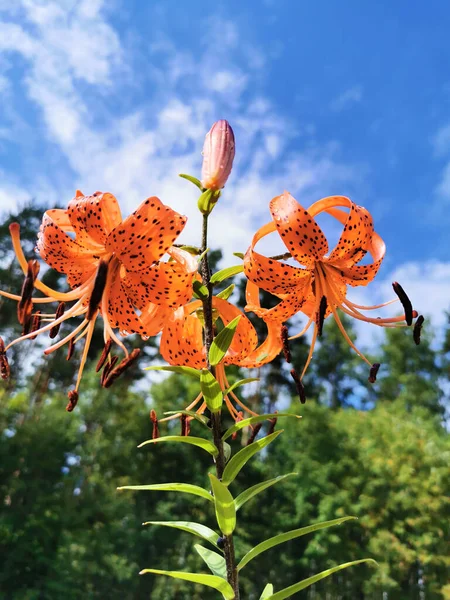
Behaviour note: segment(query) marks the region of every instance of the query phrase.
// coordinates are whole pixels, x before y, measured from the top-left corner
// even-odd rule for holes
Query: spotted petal
[[[67,214],[76,236],[77,241],[83,245],[103,248],[105,244],[107,236],[121,221],[121,212],[116,198],[110,193],[95,192],[92,196],[84,196],[81,192],[77,192],[76,196],[71,200],[68,206]]]
[[[166,324],[162,333],[160,348],[161,355],[169,364],[173,364],[181,366],[190,366],[194,368],[202,368],[206,367],[206,355],[202,335],[202,325],[199,319],[192,312],[201,307],[201,302],[197,301],[189,304],[188,306],[182,307],[173,312],[172,316]]]

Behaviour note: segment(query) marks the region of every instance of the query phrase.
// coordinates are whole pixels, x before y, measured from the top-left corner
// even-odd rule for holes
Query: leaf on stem
[[[218,455],[218,451],[215,445],[210,441],[203,438],[196,437],[190,436],[165,436],[154,439],[147,440],[138,445],[138,449],[150,444],[157,444],[167,442],[171,442],[188,444],[197,446],[203,449],[215,457]]]
[[[227,326],[214,338],[209,351],[209,361],[212,366],[219,364],[223,359],[230,346],[236,331],[236,329],[241,318],[240,314],[227,324]]]
[[[213,574],[226,580],[227,580],[227,575],[226,562],[224,557],[216,552],[210,550],[198,544],[195,544],[194,547],[198,554],[199,554]]]
[[[213,413],[220,412],[223,401],[223,394],[220,386],[216,379],[208,369],[202,369],[200,376],[200,385],[202,394],[209,410]]]
[[[266,600],[271,597],[272,594],[274,593],[272,584],[268,583],[265,587],[259,600]]]
[[[229,286],[220,292],[216,294],[216,296],[222,299],[226,300],[230,297],[233,292],[235,288],[235,284],[230,284]]]
[[[214,284],[222,282],[228,278],[232,277],[243,272],[243,264],[237,265],[225,268],[214,273],[211,278],[211,283]]]
[[[235,503],[236,511],[240,509],[244,504],[255,496],[263,491],[268,488],[285,479],[291,476],[296,475],[299,473],[292,472],[257,484],[247,489],[240,494],[235,499]]]
[[[140,572],[141,575],[149,573],[168,576],[173,578],[192,582],[213,588],[220,592],[225,600],[233,600],[235,597],[234,591],[229,583],[220,577],[213,575],[209,575],[175,571],[170,571],[151,569],[145,569]]]
[[[217,477],[212,474],[209,474],[211,482],[214,499],[217,522],[223,535],[231,535],[235,528],[236,524],[236,514],[234,500],[228,489]]]
[[[145,525],[158,525],[177,529],[189,532],[209,542],[213,545],[217,547],[217,540],[220,536],[215,531],[204,525],[195,522],[183,521],[150,521],[142,523]]]
[[[203,415],[197,413],[193,411],[183,410],[179,410],[177,411],[168,411],[163,413],[166,415],[179,415],[184,414],[191,417],[195,419],[201,423],[206,426],[208,426],[208,423],[209,419]]]
[[[198,379],[200,378],[200,371],[194,368],[186,366],[149,366],[143,370],[155,370],[172,372],[186,375],[193,378]]]
[[[117,490],[147,491],[170,491],[186,493],[202,497],[214,503],[214,500],[210,493],[205,489],[195,485],[182,483],[164,483],[162,484],[134,485],[117,487]]]
[[[185,179],[191,182],[195,185],[203,192],[204,189],[201,183],[201,181],[194,177],[187,174],[179,174],[180,177]]]
[[[222,436],[222,440],[226,440],[228,438],[234,433],[245,427],[270,419],[274,418],[289,417],[293,417],[299,419],[303,418],[299,415],[288,413],[271,413],[269,414],[264,414],[253,417],[248,418],[243,420],[236,423],[227,430]],[[224,392],[224,395],[231,390],[233,386]],[[250,381],[250,379],[246,380],[240,380],[243,381]]]

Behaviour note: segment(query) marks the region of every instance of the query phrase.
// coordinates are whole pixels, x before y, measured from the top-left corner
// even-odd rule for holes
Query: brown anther
[[[260,430],[262,426],[262,423],[259,423],[254,426],[251,434],[248,439],[246,446],[247,444],[247,446],[253,443]]]
[[[284,356],[287,363],[291,363],[291,355],[288,338],[288,329],[284,324],[281,328],[281,337],[283,349]]]
[[[318,314],[318,323],[317,321],[318,334],[319,338],[322,335],[325,316],[327,308],[327,300],[326,296],[322,296],[320,303]]]
[[[371,383],[375,383],[376,381],[377,374],[380,367],[381,366],[380,363],[374,363],[371,368],[369,374],[368,381]]]
[[[41,310],[36,310],[33,316],[30,332],[34,332],[38,330],[41,326]],[[35,335],[30,338],[32,340],[36,339],[37,335]]]
[[[160,436],[158,425],[158,419],[156,413],[156,411],[152,409],[150,413],[150,418],[153,424],[152,439],[158,439]]]
[[[413,310],[411,302],[409,298],[404,290],[401,285],[397,282],[393,282],[392,285],[394,291],[397,295],[404,309],[405,313],[405,320],[408,326],[412,325],[413,317]]]
[[[105,366],[101,375],[100,382],[101,386],[105,387],[104,386],[105,382],[109,374],[113,369],[118,361],[118,355],[113,355],[115,356],[111,356],[110,360]]]
[[[135,348],[129,355],[129,356],[123,359],[114,369],[110,370],[103,384],[103,387],[107,388],[111,386],[114,381],[126,370],[127,370],[136,359],[140,353],[140,348]]]
[[[5,380],[9,378],[10,373],[10,369],[9,364],[7,359],[5,347],[3,339],[0,336],[0,377]]]
[[[421,340],[421,332],[424,321],[424,319],[423,315],[419,315],[421,316],[418,316],[414,326],[413,333],[413,338],[416,345],[419,345]]]
[[[190,421],[187,415],[185,414],[181,414],[180,418],[181,426],[181,436],[188,436],[190,432]]]
[[[31,332],[32,322],[33,324],[33,318],[31,312],[30,315],[27,319],[26,316],[23,324],[22,333],[21,335],[24,336]]]
[[[104,364],[108,357],[112,344],[112,340],[108,339],[104,346],[103,350],[96,367],[96,372],[98,372],[103,368]]]
[[[276,416],[275,418],[269,419],[270,426],[267,435],[273,434],[272,433],[274,432],[277,421],[277,420]],[[276,412],[278,412],[277,410]]]
[[[306,401],[306,396],[304,386],[299,375],[298,374],[295,369],[290,370],[290,374],[296,386],[297,393],[299,397],[301,403],[304,404]]]
[[[68,351],[66,359],[68,361],[70,361],[73,355],[75,347],[75,343],[74,338],[72,338],[69,340],[68,347]]]
[[[86,318],[88,321],[92,320],[95,316],[102,298],[106,283],[107,279],[108,267],[108,263],[102,260],[101,260],[98,267],[96,276],[92,292],[89,301],[87,314]]]
[[[77,404],[79,396],[77,391],[75,390],[70,390],[69,389],[68,396],[69,401],[66,407],[66,411],[71,412],[73,411]]]
[[[34,284],[39,272],[39,264],[37,260],[30,260],[28,263],[28,269],[22,287],[20,300],[17,307],[17,316],[20,324],[24,325],[24,331],[30,328],[30,324],[33,305],[32,302],[32,296],[34,289]]]
[[[65,302],[60,302],[57,308],[55,316],[55,321],[62,317],[65,311]],[[61,324],[56,324],[58,325],[55,325],[50,329],[49,336],[52,339],[56,337],[59,331],[60,327]]]

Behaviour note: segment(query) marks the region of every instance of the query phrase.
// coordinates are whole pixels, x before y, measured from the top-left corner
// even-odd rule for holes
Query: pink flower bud
[[[226,120],[219,120],[212,126],[205,138],[203,150],[202,183],[204,188],[212,190],[219,190],[223,188],[230,174],[235,154],[235,142],[233,130]]]

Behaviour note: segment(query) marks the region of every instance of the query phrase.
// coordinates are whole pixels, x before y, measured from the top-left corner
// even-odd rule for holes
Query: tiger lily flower
[[[78,191],[66,210],[54,209],[45,211],[38,236],[37,249],[40,256],[50,267],[66,275],[71,291],[64,293],[51,289],[37,278],[38,266],[36,261],[27,261],[21,248],[19,224],[12,224],[10,228],[14,250],[26,277],[21,296],[0,291],[0,295],[18,301],[18,317],[24,325],[25,334],[8,344],[5,351],[15,344],[45,332],[55,337],[61,324],[72,317],[82,317],[82,321],[65,337],[45,350],[47,355],[68,343],[70,358],[75,343],[86,337],[75,389],[71,396],[77,393],[98,314],[102,315],[105,350],[99,362],[98,370],[106,364],[103,381],[106,388],[136,355],[137,351],[130,354],[113,329],[118,328],[122,337],[135,332],[145,338],[158,334],[162,329],[165,319],[179,306],[189,301],[192,296],[192,282],[198,267],[196,259],[186,252],[172,245],[186,223],[186,219],[154,197],[145,200],[138,209],[123,221],[117,200],[112,194],[97,192],[91,196],[85,196]],[[58,308],[54,314],[32,314],[32,305],[59,302]],[[109,353],[112,343],[117,344],[125,354],[125,359],[115,367]],[[46,297],[32,297],[33,288],[39,290]],[[170,262],[162,262],[161,258],[168,253]],[[75,302],[69,309],[65,310],[66,302]],[[47,323],[41,326],[41,319]]]
[[[216,323],[219,318],[224,326],[228,325],[236,316],[241,316],[231,343],[222,362],[215,367],[215,376],[223,391],[230,387],[225,371],[225,365],[234,365],[246,368],[258,368],[274,359],[282,349],[281,330],[281,324],[271,320],[266,320],[267,330],[267,338],[259,345],[256,331],[249,319],[235,306],[217,296],[212,299],[213,317]],[[206,351],[203,339],[203,312],[201,300],[195,300],[175,310],[170,318],[166,323],[162,332],[160,351],[164,359],[171,365],[188,366],[198,369],[207,368]],[[242,413],[233,405],[232,400],[244,411],[250,415],[257,415],[248,407],[232,391],[223,397],[227,407],[234,420],[238,422],[242,417]],[[192,410],[199,404],[201,406],[195,411],[201,415],[206,408],[206,402],[200,403],[202,396],[201,392],[194,401],[185,409]],[[180,415],[175,415],[160,421],[169,420]]]
[[[311,360],[317,337],[321,335],[324,319],[332,314],[341,332],[348,343],[371,368],[370,380],[374,380],[377,370],[371,363],[355,346],[346,332],[338,313],[338,308],[353,318],[382,327],[393,327],[409,325],[417,315],[399,284],[395,283],[394,288],[405,309],[405,315],[388,318],[375,318],[364,315],[361,311],[369,311],[387,306],[396,300],[373,306],[364,306],[353,303],[346,296],[348,287],[365,286],[374,279],[385,255],[385,243],[374,230],[372,217],[367,210],[343,196],[331,196],[315,202],[306,210],[287,192],[272,199],[269,206],[273,220],[257,231],[244,258],[244,272],[249,281],[246,290],[247,309],[264,318],[284,322],[298,312],[303,313],[309,318],[303,330],[291,339],[304,335],[314,322],[314,329],[309,354],[301,378],[305,373]],[[301,269],[274,258],[268,258],[255,251],[255,246],[264,237],[275,231],[279,234],[288,251],[282,258],[293,258],[300,264]],[[314,218],[321,213],[328,213],[344,226],[338,245],[329,253],[328,241]],[[281,300],[274,308],[268,309],[260,307],[259,288],[272,294]],[[368,252],[373,259],[370,264],[358,264]]]

